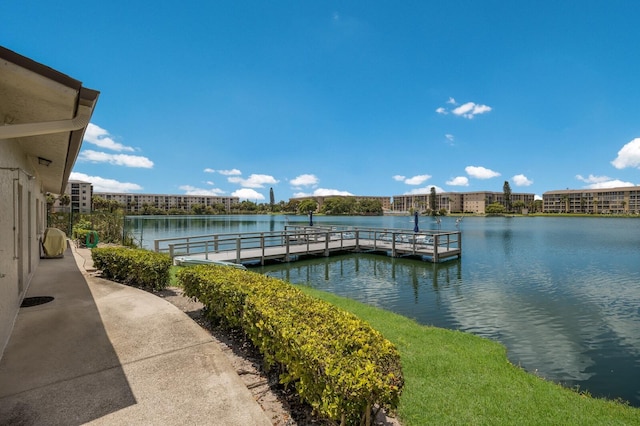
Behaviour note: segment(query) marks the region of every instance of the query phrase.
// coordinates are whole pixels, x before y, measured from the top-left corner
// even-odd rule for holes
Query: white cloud
[[[512,179],[516,186],[529,186],[534,183],[533,182],[532,180],[528,179],[525,175],[521,174],[520,174],[513,176]]]
[[[426,194],[430,194],[431,190],[432,187],[436,189],[436,193],[441,193],[445,191],[443,189],[439,187],[434,185],[431,185],[423,188],[417,188],[403,194],[404,195],[415,195]]]
[[[439,114],[446,115],[450,112],[457,116],[460,116],[469,119],[473,119],[477,115],[478,115],[490,112],[493,109],[489,106],[481,104],[477,104],[473,102],[468,102],[464,104],[459,106],[458,106],[450,111],[444,107],[439,107],[434,111]],[[446,103],[450,105],[458,105],[454,98],[450,97]]]
[[[405,179],[404,183],[410,185],[420,185],[426,181],[431,178],[431,175],[426,174],[424,175],[417,175],[410,178]]]
[[[315,190],[314,189],[313,195],[316,196],[328,196],[335,195],[348,196],[352,196],[353,194],[347,191],[343,191],[334,189],[319,188]]]
[[[575,178],[583,182],[591,184],[596,184],[606,182],[612,180],[610,177],[606,176],[596,176],[591,174],[587,177],[586,178],[579,174],[575,176],[577,177]]]
[[[469,181],[467,177],[461,176],[459,176],[445,182],[447,185],[454,186],[469,186]]]
[[[445,134],[445,137],[448,141],[453,143],[454,141],[454,135],[450,134]]]
[[[78,180],[92,183],[94,192],[109,192],[128,193],[132,191],[138,191],[144,189],[139,185],[134,183],[122,182],[112,179],[103,178],[98,176],[91,176],[83,173],[73,172],[69,175],[71,180]]]
[[[542,201],[543,199],[543,197],[539,195],[535,194],[534,196],[534,200],[538,200]]]
[[[611,188],[626,187],[630,187],[637,186],[637,185],[631,182],[626,182],[616,179],[610,181],[588,185],[587,189],[596,189]]]
[[[205,168],[203,171],[206,173],[213,173],[216,171],[213,169],[209,168]]]
[[[216,184],[212,181],[205,181],[206,184],[212,186],[213,186]]]
[[[493,109],[486,105],[476,104],[473,102],[468,102],[452,110],[453,114],[464,117],[468,119],[472,119],[476,115],[477,115],[489,112]]]
[[[636,186],[636,184],[629,182],[625,182],[618,179],[613,179],[609,177],[605,176],[595,176],[590,174],[587,178],[580,175],[576,175],[576,179],[589,184],[584,188],[591,189],[604,189],[622,187]]]
[[[84,141],[105,149],[109,149],[115,151],[134,151],[134,148],[125,146],[113,140],[110,136],[108,131],[92,123],[89,123],[85,132],[84,137]]]
[[[406,177],[402,175],[396,175],[392,177],[395,181],[400,181],[400,182],[404,181]]]
[[[218,173],[219,173],[226,176],[233,176],[240,175],[242,174],[240,170],[236,169],[233,169],[229,170],[219,170]]]
[[[640,138],[636,138],[626,144],[619,150],[616,158],[611,163],[615,168],[620,169],[631,167],[635,167],[640,168]]]
[[[319,180],[315,175],[311,174],[303,174],[298,176],[290,181],[290,184],[296,187],[317,185],[319,181]]]
[[[253,201],[264,200],[265,198],[263,195],[252,189],[247,188],[243,188],[233,192],[231,195],[237,197],[241,200],[246,200]]]
[[[217,196],[221,195],[226,192],[222,190],[217,188],[205,189],[194,187],[190,185],[183,185],[178,188],[184,191],[186,195],[200,195],[213,196]]]
[[[275,184],[279,182],[273,176],[261,174],[252,174],[246,179],[239,177],[229,177],[228,180],[231,183],[241,184],[240,185],[245,188],[263,188],[267,184]]]
[[[491,170],[484,167],[478,166],[468,166],[464,169],[468,175],[474,178],[481,179],[488,179],[500,176],[500,173]]]
[[[114,165],[138,168],[153,168],[154,163],[146,157],[124,154],[112,154],[90,150],[86,150],[81,152],[78,158],[79,161],[86,161],[96,163],[108,163]]]

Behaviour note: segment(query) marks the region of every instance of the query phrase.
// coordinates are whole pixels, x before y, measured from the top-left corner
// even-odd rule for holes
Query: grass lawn
[[[306,293],[329,302],[356,315],[370,324],[396,345],[400,352],[405,380],[405,385],[398,412],[400,420],[404,426],[433,424],[458,425],[640,425],[640,410],[618,402],[590,397],[537,377],[510,363],[506,356],[506,348],[501,344],[466,333],[421,325],[412,320],[402,316],[328,293],[303,286],[296,286]]]

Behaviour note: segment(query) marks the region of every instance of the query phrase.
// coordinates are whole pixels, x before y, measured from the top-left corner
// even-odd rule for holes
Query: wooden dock
[[[215,262],[229,262],[238,264],[251,263],[264,264],[268,261],[290,262],[308,256],[329,256],[336,253],[355,252],[359,253],[368,252],[388,255],[394,257],[412,256],[436,263],[453,258],[460,258],[462,254],[461,231],[433,231],[415,232],[408,230],[369,228],[349,228],[310,226],[286,226],[283,231],[216,234],[154,240],[154,251],[167,253],[173,258],[180,256]]]

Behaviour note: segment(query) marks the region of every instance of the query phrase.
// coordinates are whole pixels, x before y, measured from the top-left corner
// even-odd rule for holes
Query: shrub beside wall
[[[210,317],[232,327],[241,327],[263,355],[267,368],[276,367],[282,371],[280,377],[281,383],[294,385],[297,393],[321,415],[345,424],[371,424],[375,407],[396,409],[403,384],[399,353],[393,345],[378,332],[356,317],[325,302],[309,297],[284,281],[247,271],[217,266],[199,266],[181,270],[178,275],[187,295],[198,299],[206,306]]]
[[[91,250],[93,262],[95,267],[100,270],[105,278],[118,282],[129,285],[157,290],[165,288],[169,282],[172,263],[171,259],[168,255],[141,249],[134,249],[122,247],[100,247]]]

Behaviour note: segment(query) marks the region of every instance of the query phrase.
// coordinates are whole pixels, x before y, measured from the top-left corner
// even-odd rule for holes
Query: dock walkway
[[[180,256],[217,262],[229,262],[239,264],[272,261],[290,262],[306,256],[329,256],[336,253],[353,252],[369,252],[388,255],[393,257],[412,256],[437,263],[445,260],[462,257],[461,231],[431,231],[415,232],[407,230],[371,228],[348,228],[308,226],[287,226],[283,231],[216,234],[154,240],[154,251],[167,253],[173,258]]]

